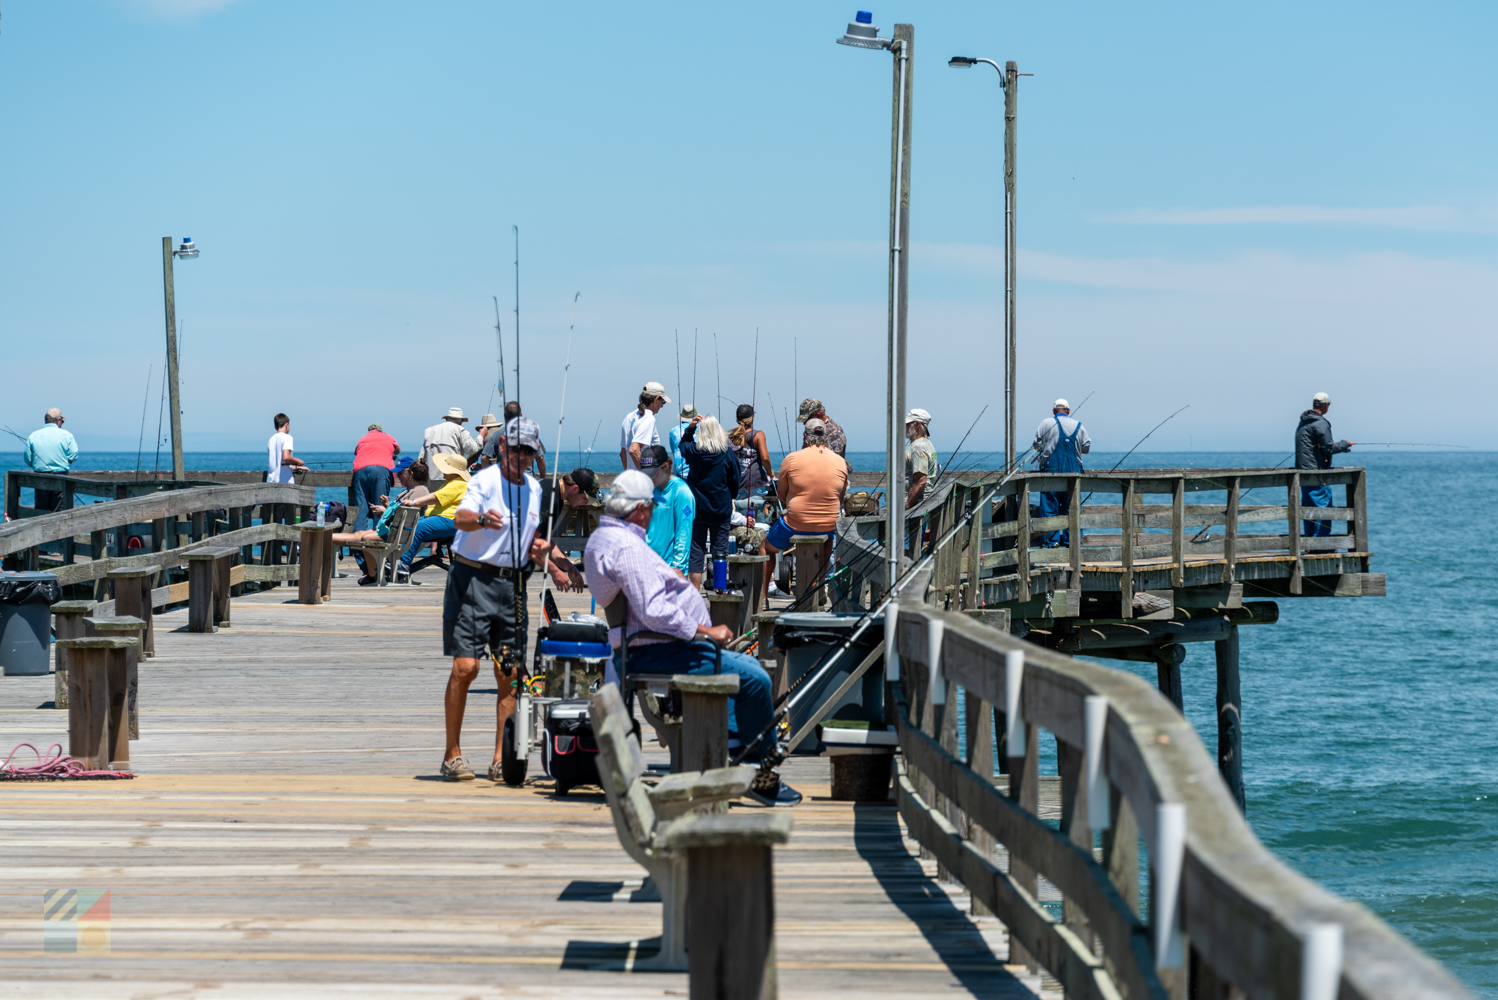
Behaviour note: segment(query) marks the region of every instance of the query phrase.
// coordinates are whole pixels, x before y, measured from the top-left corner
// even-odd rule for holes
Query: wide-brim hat
[[[464,415],[463,410],[459,407],[450,407],[446,414],[444,415],[444,419],[451,419],[460,422],[467,422],[468,418]]]
[[[458,456],[450,453],[438,453],[432,457],[431,464],[446,475],[459,475],[465,480],[469,480],[470,476],[466,462]]]
[[[503,426],[502,422],[499,421],[493,413],[487,413],[482,416],[477,428],[490,428]]]
[[[694,404],[688,403],[683,405],[679,413],[679,419],[684,420],[690,420],[698,416],[697,410]]]

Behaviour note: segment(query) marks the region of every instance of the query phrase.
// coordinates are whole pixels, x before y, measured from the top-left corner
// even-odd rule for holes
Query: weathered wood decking
[[[422,587],[359,588],[337,579],[332,604],[299,606],[290,587],[235,600],[233,628],[209,635],[187,633],[185,609],[157,616],[157,655],[140,666],[141,738],[133,747],[134,781],[0,783],[0,996],[98,997],[523,996],[636,997],[686,994],[686,974],[632,974],[595,968],[648,953],[660,928],[660,905],[628,898],[644,873],[620,850],[601,794],[554,797],[533,760],[530,784],[515,790],[489,782],[447,783],[434,778],[442,747],[441,697],[449,667],[440,650],[441,571],[428,570]],[[789,846],[776,852],[776,900],[782,997],[1028,997],[1034,989],[1003,966],[1008,944],[996,920],[968,918],[966,894],[934,880],[934,862],[919,861],[891,806],[858,806],[828,801],[826,760],[793,760],[786,776],[806,793]],[[109,956],[49,955],[42,950],[42,895],[49,888],[111,889],[112,941]],[[0,743],[66,741],[66,713],[51,710],[52,677],[0,677]],[[474,684],[465,729],[465,754],[481,772],[492,749],[495,689],[492,673]],[[563,611],[586,606],[584,598],[562,599]]]

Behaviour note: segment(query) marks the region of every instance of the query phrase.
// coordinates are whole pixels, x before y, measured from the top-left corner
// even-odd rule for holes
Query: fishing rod
[[[985,405],[968,429],[945,465],[941,468],[933,481],[933,485],[940,482],[942,477],[960,452],[963,445],[981,418],[989,407]]]
[[[1191,404],[1187,404],[1167,417],[1154,427],[1143,437],[1112,467],[1108,471],[1116,471],[1127,458],[1157,430],[1181,412],[1189,408]],[[1090,491],[1088,495],[1082,499],[1079,507],[1086,503],[1091,497],[1095,491]]]
[[[676,367],[678,378],[678,392],[680,398],[683,394],[682,389],[680,359],[679,330],[674,330],[676,358]],[[680,402],[685,402],[685,400],[680,400]]]
[[[717,375],[717,398],[716,409],[721,415],[722,409],[721,380],[721,367],[718,349],[718,339],[715,331],[713,335],[715,355],[715,367]],[[722,421],[722,417],[720,417],[720,424]]]
[[[1423,447],[1453,448],[1457,449],[1470,450],[1469,446],[1465,446],[1453,444],[1398,442],[1355,442],[1355,446],[1400,446]]]
[[[163,379],[161,390],[161,398],[159,403],[158,418],[158,427],[156,437],[156,453],[155,464],[153,470],[153,478],[159,470],[159,462],[162,439],[161,430],[164,411],[164,405],[166,394],[166,380]]]
[[[796,707],[802,695],[816,688],[817,684],[808,682],[827,675],[843,656],[872,624],[874,619],[894,603],[900,592],[932,562],[939,551],[963,530],[973,516],[979,512],[1018,471],[1017,466],[971,507],[925,555],[905,569],[888,589],[880,602],[860,617],[840,646],[828,652],[798,683],[799,690],[792,690],[786,700],[776,708],[769,723],[752,740],[746,741],[731,763],[736,765],[742,762],[743,757],[774,731],[780,720]],[[1034,449],[1032,444],[1021,456]],[[888,534],[894,535],[893,528]]]
[[[694,387],[691,402],[695,408],[698,352],[698,330],[694,327],[693,369],[693,385]]]
[[[17,432],[7,425],[2,429],[24,443],[29,443],[29,439]]]
[[[596,444],[596,441],[598,434],[601,430],[602,419],[600,419],[596,428],[595,429],[595,435],[590,444],[586,454],[591,455]]]
[[[1071,412],[1073,415],[1078,412],[1095,393],[1095,389],[1087,395],[1080,404],[1073,408]]]
[[[557,509],[559,496],[558,489],[560,473],[560,448],[565,412],[566,389],[570,367],[570,354],[575,326],[577,305],[580,295],[580,290],[574,297],[572,322],[569,326],[569,336],[564,369],[558,425],[555,463],[552,472],[552,488],[549,506]],[[548,577],[551,548],[551,541],[555,534],[557,524],[561,521],[560,510],[548,511],[547,547],[542,568],[543,606],[550,595]]]
[[[756,326],[752,383],[750,408],[754,408],[757,404],[757,363],[759,332],[759,328]]]
[[[515,367],[516,399],[518,401],[520,393],[520,269],[518,229],[518,225],[513,225],[515,246],[515,338],[516,342],[515,357],[516,362]]]
[[[497,389],[501,400],[501,413],[507,401],[504,379],[503,343],[499,308],[496,295],[492,296],[496,314],[496,321],[495,326],[498,361]],[[491,406],[493,397],[491,392]]]
[[[773,395],[767,391],[767,398],[769,402],[772,421],[777,431],[777,442],[781,445],[780,449],[783,454],[786,452],[785,445],[785,440],[781,433],[781,427],[779,417],[774,412]]]

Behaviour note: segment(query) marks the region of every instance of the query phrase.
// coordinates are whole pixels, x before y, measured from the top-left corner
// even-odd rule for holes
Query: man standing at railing
[[[1034,444],[1039,470],[1060,474],[1080,473],[1084,470],[1080,456],[1090,452],[1090,439],[1085,429],[1078,420],[1070,416],[1069,402],[1063,398],[1054,401],[1052,417],[1041,422],[1036,432]],[[1070,513],[1070,491],[1039,492],[1040,517],[1053,517]],[[1069,529],[1044,532],[1042,545],[1046,547],[1066,547],[1070,545]]]
[[[1295,438],[1296,470],[1319,470],[1332,468],[1332,455],[1349,451],[1354,442],[1333,440],[1330,424],[1325,416],[1330,406],[1330,396],[1324,392],[1317,392],[1313,398],[1312,408],[1301,414]],[[1333,497],[1330,485],[1306,486],[1302,485],[1300,506],[1332,507]],[[1302,520],[1302,537],[1318,537],[1331,535],[1331,522],[1326,520]]]
[[[48,408],[44,416],[44,427],[32,433],[27,439],[23,457],[27,465],[34,473],[68,474],[71,464],[78,458],[78,450],[74,436],[62,428],[65,418],[60,408]],[[63,491],[36,489],[34,507],[40,511],[53,512],[60,509],[64,495]]]

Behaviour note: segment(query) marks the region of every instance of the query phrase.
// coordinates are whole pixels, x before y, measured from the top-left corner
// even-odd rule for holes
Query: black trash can
[[[47,572],[0,572],[0,665],[5,676],[48,675],[51,637],[50,622],[50,606],[61,599],[61,590],[55,574]]]
[[[787,612],[780,615],[775,624],[774,646],[786,651],[787,683],[793,687],[815,668],[825,655],[846,640],[862,616],[856,613],[816,612]],[[815,686],[790,714],[789,725],[794,734],[848,677],[883,638],[882,615],[877,617],[830,672],[819,681],[804,681]],[[882,727],[884,714],[883,697],[884,671],[876,662],[827,714],[832,718],[860,721]],[[798,746],[790,748],[792,753],[815,754],[823,749],[814,730]]]

